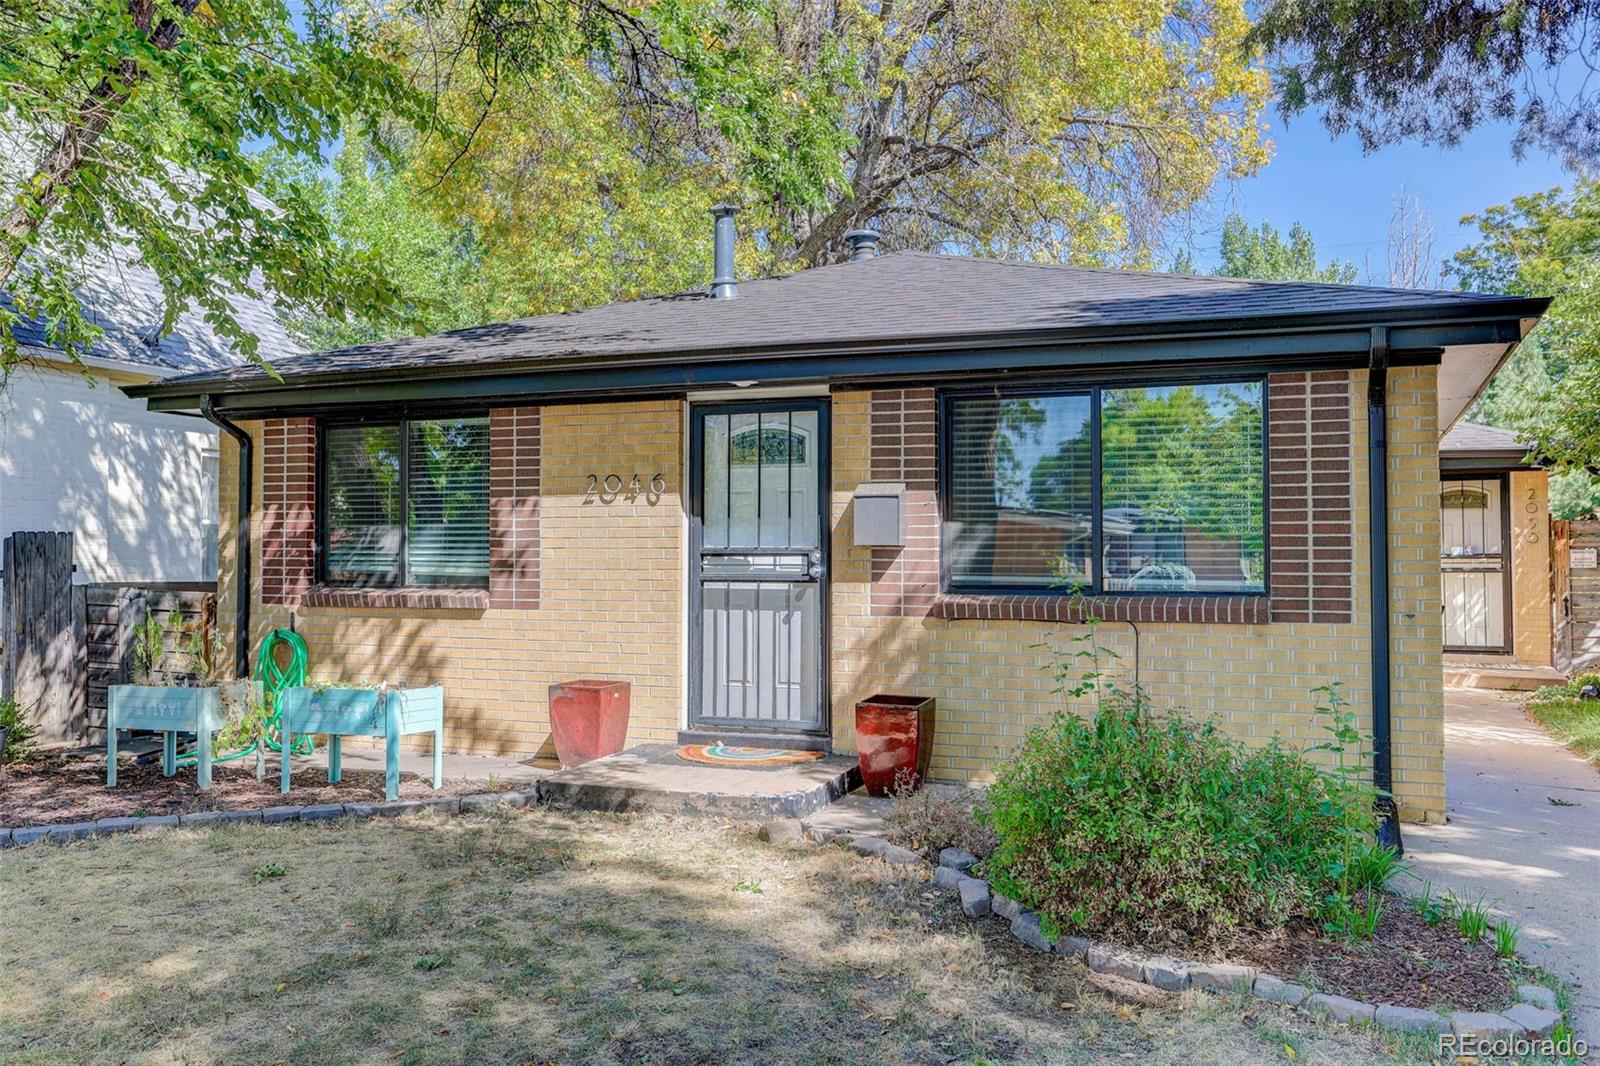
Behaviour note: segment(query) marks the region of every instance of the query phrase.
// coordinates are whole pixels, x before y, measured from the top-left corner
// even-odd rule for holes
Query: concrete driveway
[[[1577,1032],[1593,1043],[1600,1035],[1600,771],[1568,751],[1525,716],[1515,696],[1446,687],[1447,825],[1404,827],[1407,856],[1418,876],[1473,898],[1482,892],[1497,913],[1522,926],[1519,948],[1531,961],[1574,983],[1573,1022]]]

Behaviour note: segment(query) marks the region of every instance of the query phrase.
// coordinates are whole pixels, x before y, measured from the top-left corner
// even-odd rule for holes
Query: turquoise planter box
[[[287,794],[291,788],[291,752],[293,734],[328,734],[328,770],[330,783],[341,780],[341,736],[368,736],[385,738],[386,798],[392,800],[398,797],[400,736],[433,732],[433,788],[442,786],[442,769],[444,702],[442,686],[385,690],[381,706],[378,689],[319,689],[301,687],[285,690],[279,695],[282,747],[280,791]]]
[[[263,699],[263,685],[258,681],[214,687],[178,687],[131,685],[111,685],[108,689],[107,742],[107,788],[116,787],[118,731],[138,729],[163,732],[163,775],[170,777],[176,773],[177,732],[194,732],[197,740],[197,781],[199,789],[206,790],[211,786],[212,737],[227,724],[223,696],[224,688],[232,691],[238,699],[246,694],[259,705]]]

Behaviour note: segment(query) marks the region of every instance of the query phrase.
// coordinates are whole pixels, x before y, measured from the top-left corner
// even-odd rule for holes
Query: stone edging
[[[880,858],[889,864],[930,868],[934,886],[959,896],[963,913],[974,920],[991,914],[1009,922],[1013,938],[1037,950],[1076,958],[1094,972],[1172,992],[1199,989],[1216,992],[1235,992],[1290,1007],[1295,1007],[1359,1027],[1375,1026],[1400,1032],[1471,1037],[1481,1041],[1547,1037],[1563,1019],[1551,990],[1535,985],[1518,986],[1519,1003],[1503,1012],[1457,1011],[1447,1017],[1434,1011],[1388,1004],[1374,1005],[1336,995],[1315,993],[1303,986],[1242,965],[1197,962],[1166,956],[1150,955],[1076,936],[1064,936],[1052,942],[1042,931],[1040,916],[992,890],[987,882],[970,874],[977,857],[959,849],[944,849],[936,866],[917,853],[878,837],[806,826],[804,835],[819,843],[836,843],[862,855]]]
[[[204,811],[187,814],[137,817],[117,816],[91,821],[8,828],[0,827],[0,848],[26,845],[45,840],[58,843],[154,828],[207,826],[242,823],[274,823],[330,821],[345,817],[358,818],[391,817],[428,810],[446,814],[480,811],[499,805],[521,807],[538,802],[537,788],[437,798],[338,804],[288,805],[254,809]]]

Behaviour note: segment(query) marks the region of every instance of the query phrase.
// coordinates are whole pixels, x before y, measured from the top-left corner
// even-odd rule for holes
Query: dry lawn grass
[[[695,821],[504,810],[467,818],[190,830],[0,852],[0,1053],[5,1062],[495,1063],[548,1062],[906,1063],[959,1062],[1349,1063],[1411,1059],[1424,1051],[1256,1004],[1194,996],[1138,1012],[1086,988],[1079,966],[1017,947],[998,920],[972,924],[916,874],[828,847],[765,845],[737,828]]]

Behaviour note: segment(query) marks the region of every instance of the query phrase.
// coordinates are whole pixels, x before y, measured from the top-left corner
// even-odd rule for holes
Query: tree
[[[11,304],[0,303],[0,374],[19,358],[12,328],[25,316],[46,318],[52,339],[77,357],[98,332],[84,319],[73,283],[94,261],[134,255],[155,271],[165,292],[165,331],[187,307],[199,307],[212,327],[253,359],[263,357],[228,302],[228,293],[270,290],[332,316],[381,313],[393,295],[376,263],[342,249],[302,183],[282,180],[266,162],[272,155],[311,161],[344,124],[370,125],[387,116],[421,128],[427,121],[426,101],[391,64],[368,52],[369,26],[361,18],[343,18],[319,4],[307,4],[296,19],[286,0],[78,0],[50,4],[0,1],[0,116],[11,164],[0,170],[0,288]]]
[[[1319,265],[1313,238],[1299,222],[1292,223],[1286,241],[1274,226],[1264,220],[1254,229],[1239,215],[1230,215],[1224,222],[1220,250],[1221,262],[1214,272],[1215,276],[1272,280],[1288,280],[1351,285],[1356,279],[1356,267],[1335,259]],[[1187,261],[1191,268],[1192,273],[1192,255]]]
[[[54,341],[76,356],[94,337],[72,290],[86,262],[133,255],[154,270],[165,290],[165,330],[188,307],[199,306],[214,329],[259,361],[255,340],[234,316],[227,294],[269,290],[307,322],[429,325],[415,293],[402,292],[388,271],[388,249],[374,241],[342,240],[330,223],[336,200],[316,178],[324,149],[342,136],[392,165],[402,150],[438,164],[428,176],[436,186],[473,150],[502,85],[538,86],[560,68],[605,70],[630,103],[627,118],[647,129],[663,114],[715,131],[740,176],[774,195],[809,203],[837,178],[840,131],[815,110],[790,105],[807,87],[792,70],[727,40],[720,9],[700,0],[659,0],[644,14],[600,0],[347,0],[67,0],[63,3],[0,0],[0,122],[14,142],[6,157],[32,156],[33,166],[0,170],[5,215],[0,230],[0,289],[12,303],[0,306],[0,371],[18,358],[12,328],[24,315],[44,317]],[[740,0],[735,11],[749,23],[769,18],[764,0]],[[473,232],[462,220],[438,216],[447,233]],[[449,17],[447,34],[430,35],[443,10]],[[525,114],[538,114],[544,101],[527,97]],[[405,51],[413,40],[437,46]]]
[[[819,206],[782,200],[773,204],[773,244],[779,263],[815,264],[844,256],[842,234],[861,225],[875,225],[895,247],[952,247],[978,254],[1089,262],[1115,257],[1143,263],[1170,217],[1203,199],[1217,177],[1248,175],[1267,161],[1260,120],[1267,80],[1241,47],[1248,24],[1240,0],[1154,0],[915,0],[842,5],[832,0],[795,0],[790,17],[777,27],[782,52],[801,65],[838,38],[857,62],[858,78],[842,102],[853,141],[844,157],[845,178]]]
[[[1057,260],[1146,259],[1168,220],[1205,196],[1218,176],[1248,174],[1266,161],[1260,123],[1267,78],[1239,50],[1246,27],[1240,0],[1153,3],[1025,0],[946,0],[840,5],[830,0],[792,0],[768,10],[729,0],[685,16],[680,5],[651,5],[652,37],[670,47],[693,34],[741,75],[727,78],[748,106],[707,111],[694,93],[670,98],[648,50],[614,49],[603,62],[550,64],[528,79],[449,62],[468,0],[449,0],[432,19],[392,24],[391,51],[409,58],[414,79],[435,84],[454,124],[479,131],[465,151],[435,141],[408,147],[404,178],[441,219],[470,228],[497,287],[495,312],[503,318],[703,285],[707,268],[705,208],[721,199],[743,205],[740,272],[761,275],[836,260],[845,254],[844,232],[865,224],[878,227],[891,248],[947,248]],[[770,131],[758,145],[742,130]]]
[[[1281,106],[1288,116],[1317,108],[1331,134],[1354,131],[1366,150],[1407,139],[1451,147],[1484,122],[1507,121],[1516,125],[1513,147],[1519,156],[1534,144],[1562,156],[1576,170],[1600,160],[1600,88],[1587,76],[1600,60],[1600,39],[1594,32],[1600,0],[1409,0],[1405,3],[1362,0],[1267,0],[1251,33],[1251,42],[1280,61],[1274,76]],[[1564,85],[1558,68],[1570,60],[1578,72]]]
[[[1566,191],[1558,189],[1522,196],[1463,220],[1477,225],[1481,240],[1455,255],[1451,270],[1465,289],[1555,297],[1550,310],[1494,379],[1468,417],[1517,430],[1531,444],[1532,453],[1551,463],[1559,475],[1552,481],[1552,511],[1563,518],[1592,512],[1600,494],[1588,469],[1600,464],[1600,181],[1584,177]]]
[[[1403,288],[1438,288],[1441,280],[1440,267],[1434,256],[1434,226],[1432,218],[1418,197],[1403,189],[1396,197],[1391,217],[1386,253],[1389,286]]]

